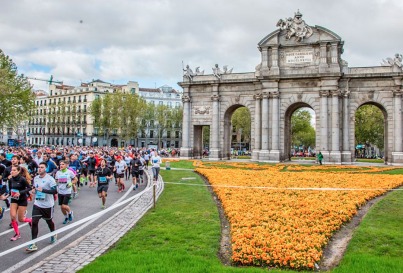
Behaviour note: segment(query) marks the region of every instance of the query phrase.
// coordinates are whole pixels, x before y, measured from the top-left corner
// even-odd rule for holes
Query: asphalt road
[[[30,253],[26,252],[22,244],[26,243],[31,240],[31,231],[29,225],[25,223],[20,225],[21,240],[13,241],[9,240],[14,234],[14,230],[9,227],[10,219],[9,210],[6,211],[2,220],[0,220],[0,272],[19,272],[28,268],[48,255],[57,251],[84,235],[92,229],[108,219],[125,206],[124,205],[110,211],[99,217],[94,219],[90,219],[93,214],[102,211],[101,206],[101,201],[97,193],[96,188],[90,188],[84,185],[79,192],[79,197],[73,200],[70,206],[74,214],[74,221],[65,225],[62,223],[64,219],[59,206],[55,204],[54,222],[56,227],[56,230],[67,227],[77,221],[88,218],[88,220],[78,226],[63,232],[58,233],[58,243],[50,245],[50,238],[45,239],[37,243],[38,251]],[[137,190],[132,191],[131,178],[125,182],[126,189],[123,193],[118,193],[116,183],[110,183],[106,204],[107,207],[131,197],[145,188],[146,184],[141,184]],[[39,225],[39,231],[38,238],[50,232],[45,221],[41,219]],[[27,217],[31,216],[33,202],[30,202],[27,209]],[[4,252],[20,246],[22,246],[8,254]],[[5,206],[4,202],[0,200],[0,206]]]

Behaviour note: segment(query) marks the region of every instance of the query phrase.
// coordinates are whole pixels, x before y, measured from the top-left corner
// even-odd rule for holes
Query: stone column
[[[330,161],[334,163],[341,163],[340,142],[340,138],[339,117],[339,94],[340,94],[339,90],[335,90],[331,92],[332,100],[332,116],[331,120],[332,140],[332,147],[330,156],[331,160]]]
[[[338,47],[337,43],[333,43],[332,45],[331,43],[331,63],[334,64],[338,64],[338,56],[337,47]]]
[[[182,145],[180,150],[180,154],[181,158],[183,158],[187,159],[192,158],[192,150],[190,146],[190,135],[191,107],[191,102],[190,98],[188,94],[188,88],[184,89],[185,96],[184,94],[182,98],[183,106],[183,116],[182,137]]]
[[[268,51],[268,47],[265,47],[261,49],[262,64],[261,71],[262,69],[262,73],[268,73],[269,69],[269,60]]]
[[[279,135],[279,128],[280,124],[279,115],[279,92],[273,92],[272,95],[272,148],[270,152],[270,161],[279,162],[280,160],[280,153],[279,146],[280,142]]]
[[[395,126],[394,135],[394,151],[397,152],[402,152],[402,111],[401,107],[402,103],[402,93],[398,91],[399,92],[394,92],[394,99],[393,97],[394,105],[394,128]]]
[[[279,59],[279,52],[278,47],[272,47],[271,54],[271,61],[270,74],[273,75],[278,75],[279,73],[279,63],[278,65]]]
[[[210,152],[209,159],[213,160],[217,160],[221,159],[221,152],[219,140],[220,134],[219,135],[220,130],[220,126],[219,107],[220,96],[218,94],[218,85],[214,86],[213,87],[213,94],[211,97],[212,102],[213,100],[212,107],[212,117],[211,136],[212,138],[211,143],[211,147]]]
[[[347,163],[351,164],[352,159],[351,155],[350,144],[349,132],[350,134],[349,113],[349,107],[348,109],[349,101],[349,92],[347,89],[343,94],[343,140],[342,159],[342,163]]]
[[[268,161],[269,159],[269,93],[267,92],[263,92],[262,97],[262,127],[262,134],[261,144],[262,144],[260,153],[259,154],[259,160],[262,161]]]
[[[395,165],[403,165],[402,139],[402,104],[402,91],[398,89],[393,92],[394,98],[393,96],[394,118],[393,116],[394,122],[394,130],[393,134],[394,142],[394,148],[392,152],[392,164]]]
[[[255,144],[254,145],[254,149],[252,155],[252,160],[257,161],[259,158],[259,153],[262,146],[261,145],[261,135],[262,131],[261,122],[261,103],[262,95],[257,93],[254,97],[255,101],[255,120],[254,124],[255,128],[254,135]]]
[[[329,160],[328,143],[328,108],[327,110],[328,102],[327,98],[328,100],[329,91],[320,91],[320,144],[316,152],[318,153],[320,150],[324,156],[324,160]]]

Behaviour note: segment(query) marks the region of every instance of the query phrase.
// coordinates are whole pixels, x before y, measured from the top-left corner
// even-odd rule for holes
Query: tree
[[[32,87],[29,82],[23,74],[18,75],[17,67],[9,57],[5,55],[1,49],[0,52],[0,125],[5,125],[14,127],[22,121],[27,119],[29,114],[35,107],[34,103],[35,97],[32,91]]]
[[[306,147],[313,147],[315,144],[315,130],[311,124],[312,117],[309,111],[304,109],[305,108],[300,108],[295,111],[291,117],[291,140],[293,146],[298,146],[302,145]]]
[[[372,144],[376,146],[381,150],[385,149],[384,148],[384,116],[381,110],[377,106],[371,105],[363,105],[356,111],[355,118],[355,140],[356,144]]]
[[[250,142],[251,134],[251,116],[249,110],[245,107],[241,107],[234,111],[234,112],[231,119],[232,125],[236,132],[241,132],[241,142],[248,143]]]

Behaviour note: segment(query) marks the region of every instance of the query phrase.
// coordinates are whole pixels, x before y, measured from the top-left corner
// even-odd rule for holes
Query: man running
[[[32,228],[31,230],[32,240],[36,239],[38,235],[38,227],[39,221],[42,217],[45,220],[49,228],[50,232],[55,231],[55,225],[52,219],[54,210],[54,199],[53,194],[57,194],[57,186],[55,181],[53,177],[46,173],[47,163],[41,162],[38,168],[38,176],[34,177],[33,185],[34,189],[32,191],[35,195],[35,199],[32,211]],[[26,251],[30,252],[38,250],[36,244],[30,244],[26,249]],[[55,236],[51,236],[51,244],[55,243],[57,239],[57,235],[53,235]]]
[[[71,153],[70,158],[69,168],[73,169],[76,173],[77,179],[77,181],[80,181],[81,165],[76,154],[72,154]],[[80,183],[75,183],[77,184],[73,184],[73,191],[74,197],[72,198],[77,198],[78,196],[78,191],[80,188]]]
[[[55,177],[58,185],[58,198],[62,213],[66,217],[62,224],[66,224],[73,220],[73,212],[68,205],[71,197],[73,183],[77,183],[77,179],[74,173],[70,170],[68,170],[68,161],[62,160],[60,162],[60,170],[57,172]]]
[[[101,159],[100,165],[97,169],[95,173],[98,184],[97,191],[100,199],[101,198],[102,199],[102,203],[101,208],[104,209],[105,207],[106,200],[109,183],[110,179],[112,179],[113,175],[112,171],[106,166],[106,161],[105,159]]]
[[[132,159],[130,163],[132,172],[132,176],[133,190],[137,190],[135,189],[138,188],[139,184],[139,171],[140,167],[142,164],[140,160],[139,159],[137,154],[135,154],[133,159]]]
[[[89,156],[85,161],[86,161],[88,169],[88,172],[90,184],[89,187],[95,187],[95,182],[96,184],[94,177],[96,166],[96,160],[94,156],[94,152],[92,151],[90,151]]]

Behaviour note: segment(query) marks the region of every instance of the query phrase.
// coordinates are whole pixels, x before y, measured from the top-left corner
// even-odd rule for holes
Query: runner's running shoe
[[[15,241],[21,238],[20,234],[16,234],[9,240],[14,241]]]
[[[63,222],[63,224],[67,224],[69,220],[70,219],[66,218],[65,219]]]
[[[55,236],[51,236],[50,241],[51,244],[54,244],[57,240],[57,234],[53,235]]]
[[[37,251],[38,249],[36,245],[37,244],[31,244],[25,249],[28,253],[29,252]]]
[[[70,222],[73,221],[73,212],[72,210],[69,214],[68,219]]]

